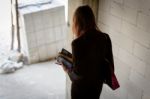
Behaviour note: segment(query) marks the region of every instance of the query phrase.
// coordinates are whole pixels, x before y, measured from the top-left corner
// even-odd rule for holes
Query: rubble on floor
[[[18,69],[22,68],[24,63],[24,58],[23,54],[20,53],[16,51],[11,51],[8,56],[9,57],[3,57],[6,59],[2,59],[4,60],[0,62],[0,73],[12,73],[16,71]]]

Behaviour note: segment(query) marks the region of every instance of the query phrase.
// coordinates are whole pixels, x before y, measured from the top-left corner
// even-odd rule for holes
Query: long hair
[[[83,5],[83,6],[78,7],[74,13],[73,20],[73,27],[76,35],[79,36],[92,29],[94,29],[99,30],[95,21],[95,17],[93,12],[91,8],[87,5]]]

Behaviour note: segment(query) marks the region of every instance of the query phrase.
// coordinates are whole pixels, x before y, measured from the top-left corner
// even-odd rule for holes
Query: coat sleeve
[[[114,73],[114,62],[112,49],[112,45],[111,40],[109,36],[110,35],[107,35],[107,39],[106,48],[105,58],[108,60],[111,65],[111,67]]]
[[[68,74],[72,82],[75,81],[82,79],[80,78],[82,77],[78,75],[80,75],[80,70],[79,66],[80,68],[82,61],[81,63],[80,56],[80,51],[79,47],[76,43],[72,42],[71,47],[72,45],[72,50],[73,62],[73,66],[72,70],[68,72]]]

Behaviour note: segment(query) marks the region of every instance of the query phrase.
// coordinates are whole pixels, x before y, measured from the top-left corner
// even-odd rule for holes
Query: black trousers
[[[71,99],[100,99],[100,95],[102,90],[103,84],[104,83],[94,84],[89,84],[83,83],[85,84],[80,84],[72,83],[71,90]]]

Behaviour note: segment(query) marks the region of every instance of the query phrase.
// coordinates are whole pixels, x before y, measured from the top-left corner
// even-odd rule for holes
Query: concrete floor
[[[0,74],[0,99],[65,99],[65,89],[66,79],[65,74],[62,68],[58,65],[56,65],[54,61],[50,61],[52,62],[47,62],[35,64],[29,66],[25,66],[25,67],[19,70],[14,73],[10,74]]]

